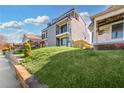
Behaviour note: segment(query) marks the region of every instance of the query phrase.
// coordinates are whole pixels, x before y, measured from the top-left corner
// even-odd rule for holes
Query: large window
[[[59,46],[68,46],[69,40],[69,38],[67,37],[63,38],[60,38],[62,39],[56,38],[56,45]]]
[[[62,26],[61,27],[61,33],[67,32],[67,24],[66,24]]]
[[[61,41],[61,45],[64,46],[68,46],[68,38],[62,38]]]
[[[119,24],[112,25],[112,37],[113,39],[118,38],[122,38],[123,36],[123,23],[119,23]]]

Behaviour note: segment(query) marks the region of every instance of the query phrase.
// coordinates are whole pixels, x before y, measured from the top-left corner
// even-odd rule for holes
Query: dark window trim
[[[111,38],[114,39],[123,38],[123,34],[124,26],[123,28],[124,24],[123,22],[119,22],[121,23],[112,24],[111,28],[112,27],[112,31],[111,35],[112,33]],[[116,28],[112,26],[118,26],[120,25],[118,24],[122,25],[122,28],[118,28],[120,29],[118,31],[117,28],[113,30],[113,28]],[[122,32],[122,36],[121,37],[117,37],[119,36],[119,32]],[[113,33],[115,33],[115,37],[113,37]]]

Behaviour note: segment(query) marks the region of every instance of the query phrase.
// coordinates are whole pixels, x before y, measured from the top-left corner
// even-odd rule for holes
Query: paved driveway
[[[14,70],[12,69],[7,59],[0,53],[0,88],[19,88],[20,86],[18,80],[16,78]]]

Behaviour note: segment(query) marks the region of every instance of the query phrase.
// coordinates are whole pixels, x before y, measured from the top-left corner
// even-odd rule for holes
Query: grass
[[[23,51],[18,51],[20,50],[16,51],[15,56],[22,58],[24,57],[24,55]]]
[[[17,50],[15,54],[15,56],[22,58],[26,57],[24,55],[24,50]],[[38,48],[32,48],[32,50],[36,50]]]
[[[94,50],[83,50],[75,48],[59,47],[53,47],[49,48],[43,48],[35,50],[33,50],[33,56],[31,57],[27,57],[23,63],[20,63],[23,65],[37,78],[40,83],[44,83],[48,85],[50,87],[76,87],[84,87],[88,88],[90,87],[94,88],[95,87],[102,88],[107,87],[105,88],[114,87],[124,87],[124,51],[122,50],[108,50],[104,51],[98,50],[100,51]]]

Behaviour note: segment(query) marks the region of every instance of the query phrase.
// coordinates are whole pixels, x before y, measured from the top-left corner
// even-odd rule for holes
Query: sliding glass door
[[[64,37],[66,38],[57,38],[56,41],[56,45],[59,46],[68,46],[68,39],[69,41],[68,37]]]

